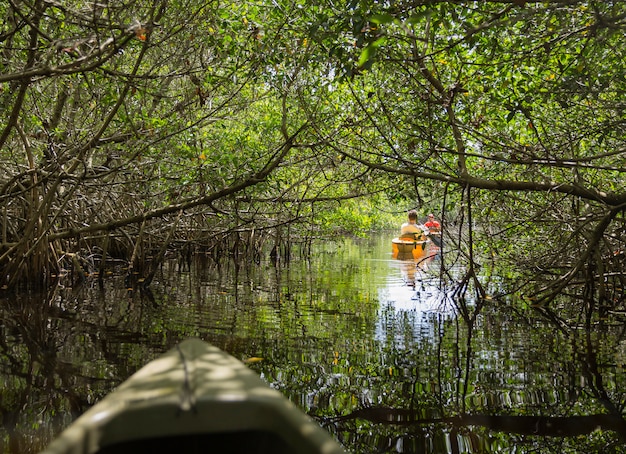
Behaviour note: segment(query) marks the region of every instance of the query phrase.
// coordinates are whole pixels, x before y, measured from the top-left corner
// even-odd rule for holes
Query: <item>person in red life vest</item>
[[[430,213],[428,216],[428,220],[427,221],[424,225],[428,228],[429,231],[434,232],[440,232],[441,228],[441,226],[439,222],[435,219],[434,214]]]

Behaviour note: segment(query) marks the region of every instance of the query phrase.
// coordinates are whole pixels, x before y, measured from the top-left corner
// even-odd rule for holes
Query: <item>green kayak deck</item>
[[[277,391],[272,389],[253,371],[240,361],[219,349],[197,339],[189,339],[145,366],[80,417],[55,439],[43,453],[51,454],[160,453],[288,453],[345,453],[342,447],[320,426]]]

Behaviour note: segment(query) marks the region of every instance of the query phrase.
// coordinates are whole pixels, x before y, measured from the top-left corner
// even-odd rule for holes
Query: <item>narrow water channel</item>
[[[626,336],[623,325],[559,328],[516,302],[494,297],[477,312],[472,299],[460,302],[452,297],[452,284],[439,275],[440,256],[421,264],[392,259],[389,234],[368,239],[320,245],[310,259],[294,257],[288,264],[216,263],[199,260],[189,269],[173,261],[164,266],[148,293],[126,288],[123,278],[110,277],[102,290],[95,281],[75,288],[58,287],[46,294],[3,298],[0,302],[0,408],[2,420],[0,453],[36,453],[76,417],[147,362],[187,337],[200,337],[248,363],[269,384],[283,393],[334,435],[352,453],[500,453],[625,452],[626,427],[621,414],[626,400]]]

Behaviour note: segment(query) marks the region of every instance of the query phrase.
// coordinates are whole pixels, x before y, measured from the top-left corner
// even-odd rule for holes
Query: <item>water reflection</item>
[[[242,359],[263,358],[249,366],[323,424],[353,453],[395,452],[609,452],[622,450],[626,354],[624,324],[603,324],[586,331],[577,326],[565,333],[532,312],[505,300],[488,300],[478,312],[475,300],[463,302],[475,317],[457,317],[458,302],[452,298],[454,281],[443,280],[438,268],[444,258],[435,258],[425,266],[391,259],[387,236],[366,241],[322,245],[312,259],[295,259],[285,268],[264,264],[197,261],[190,271],[171,262],[156,276],[151,293],[128,290],[122,280],[110,279],[103,288],[87,285],[75,289],[58,288],[48,294],[5,298],[0,304],[0,410],[2,417],[1,452],[19,453],[38,452],[58,430],[149,360],[188,336],[200,337]],[[569,434],[526,430],[534,424],[555,427],[571,426]],[[604,429],[589,432],[590,426]]]
[[[441,280],[437,272],[437,264],[432,261],[425,264],[415,260],[393,260],[389,262],[390,269],[399,269],[398,273],[388,275],[385,282],[381,285],[378,292],[379,298],[382,304],[391,304],[396,310],[444,311],[450,311],[449,299],[450,295],[446,292],[445,285]]]

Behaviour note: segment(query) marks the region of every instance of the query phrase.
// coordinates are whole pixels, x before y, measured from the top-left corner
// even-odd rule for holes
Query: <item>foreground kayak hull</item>
[[[217,348],[197,339],[190,339],[145,366],[110,394],[80,417],[44,450],[44,454],[93,454],[143,452],[157,453],[161,452],[294,453],[325,453],[332,454],[345,452],[335,440],[313,420],[303,413],[279,392],[272,389],[243,363]]]

